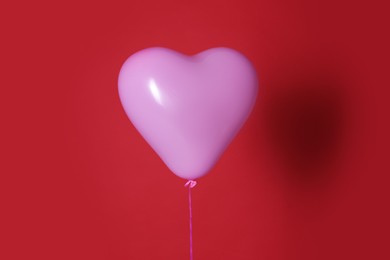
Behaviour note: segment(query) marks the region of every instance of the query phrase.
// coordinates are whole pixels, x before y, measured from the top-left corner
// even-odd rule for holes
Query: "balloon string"
[[[185,187],[188,187],[189,195],[188,194],[189,204],[189,220],[190,238],[190,260],[193,260],[193,236],[192,217],[192,204],[191,189],[196,186],[197,182],[193,180],[189,180],[185,185]]]

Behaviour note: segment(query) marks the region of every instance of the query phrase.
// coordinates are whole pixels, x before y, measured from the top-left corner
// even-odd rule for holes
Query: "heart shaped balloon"
[[[128,58],[121,68],[119,79],[119,93],[122,104],[127,115],[136,128],[170,169],[177,176],[190,180],[196,179],[207,174],[214,165],[245,122],[253,107],[256,99],[258,88],[258,82],[255,70],[251,63],[243,55],[236,51],[228,48],[213,48],[192,56],[187,56],[166,48],[149,48],[138,52]]]

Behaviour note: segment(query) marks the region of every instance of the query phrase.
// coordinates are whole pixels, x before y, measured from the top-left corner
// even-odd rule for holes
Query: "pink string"
[[[192,204],[191,189],[196,186],[197,182],[193,180],[189,180],[185,185],[186,188],[187,186],[189,191],[188,195],[189,193],[188,199],[189,197],[189,219],[190,237],[190,260],[193,260],[193,236],[192,219]]]

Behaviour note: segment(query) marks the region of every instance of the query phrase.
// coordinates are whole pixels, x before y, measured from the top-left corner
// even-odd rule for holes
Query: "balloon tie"
[[[190,260],[193,260],[193,236],[192,217],[192,204],[191,189],[195,187],[197,184],[197,182],[193,180],[188,180],[186,184],[183,186],[188,187],[189,195],[188,197],[189,201],[189,220],[190,238]]]

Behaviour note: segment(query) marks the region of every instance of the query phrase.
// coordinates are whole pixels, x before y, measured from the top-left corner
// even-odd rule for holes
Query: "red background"
[[[0,8],[1,88],[0,259],[188,259],[188,217],[185,181],[173,175],[131,125],[120,104],[117,92],[117,78],[121,65],[130,54],[147,47],[163,46],[192,55],[210,47],[225,46],[239,50],[253,62],[260,76],[260,89],[257,104],[248,121],[211,173],[200,180],[193,193],[195,259],[301,259],[389,259],[389,139],[388,64],[389,28],[387,7],[377,1],[249,0],[152,1],[146,0],[118,1],[3,1]]]

